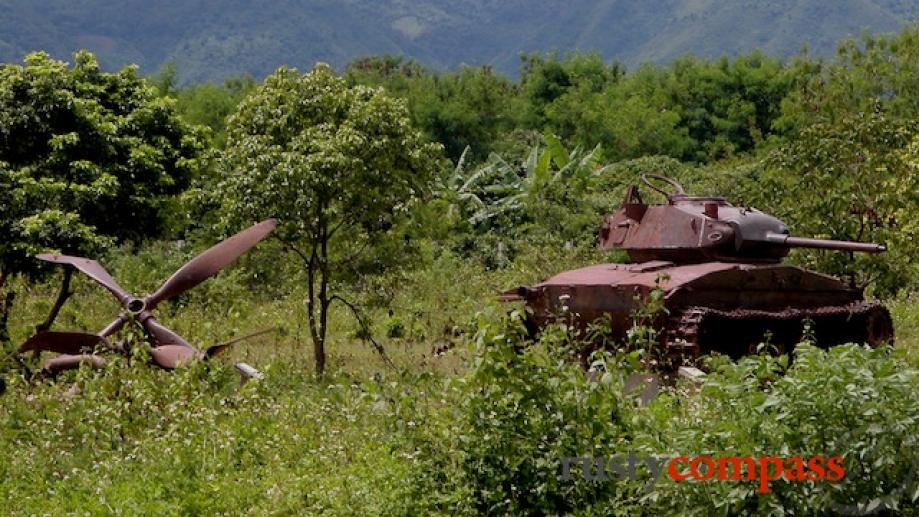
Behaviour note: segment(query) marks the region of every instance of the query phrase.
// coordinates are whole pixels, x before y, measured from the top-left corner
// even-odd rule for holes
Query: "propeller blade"
[[[68,370],[77,368],[82,364],[86,364],[95,369],[101,369],[105,367],[106,363],[105,359],[98,356],[89,354],[73,355],[67,354],[46,360],[42,367],[42,371],[45,375],[54,376],[61,372]]]
[[[49,331],[47,332],[41,332],[33,336],[20,346],[20,352],[39,351],[50,351],[63,354],[78,355],[88,350],[92,350],[95,346],[101,343],[108,346],[108,342],[103,337],[93,334],[77,332],[57,332]]]
[[[151,351],[151,356],[155,364],[165,369],[173,369],[184,363],[194,360],[203,358],[203,354],[199,351],[187,346],[179,345],[166,345],[153,348]]]
[[[271,332],[275,329],[273,327],[260,330],[250,334],[234,338],[224,342],[213,345],[206,350],[204,354],[207,359],[221,354],[227,350],[229,346],[238,342]]]
[[[196,286],[205,280],[215,275],[226,266],[231,263],[262,240],[276,227],[277,223],[276,219],[268,219],[257,224],[232,236],[203,252],[184,265],[178,270],[154,293],[146,299],[147,309],[152,309],[162,301],[172,298]]]
[[[140,323],[147,332],[151,340],[151,344],[155,347],[159,347],[171,345],[178,345],[195,350],[189,343],[176,333],[161,324],[153,316],[149,316]]]
[[[35,257],[48,262],[70,265],[81,271],[111,292],[118,299],[120,303],[125,304],[131,297],[111,276],[99,263],[94,260],[78,257],[62,255],[46,254],[40,254]]]
[[[122,329],[129,319],[123,314],[118,317],[118,318],[108,325],[101,331],[99,333],[100,336],[107,337],[117,332]]]

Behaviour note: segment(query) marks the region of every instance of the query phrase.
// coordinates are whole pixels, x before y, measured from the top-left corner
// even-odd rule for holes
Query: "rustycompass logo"
[[[846,470],[843,456],[829,456],[817,455],[806,458],[795,456],[786,457],[764,456],[760,457],[738,456],[681,456],[670,458],[666,457],[644,456],[630,454],[601,458],[584,456],[563,458],[561,462],[561,479],[567,481],[574,480],[576,476],[593,481],[620,480],[624,479],[638,481],[649,478],[645,490],[649,493],[664,474],[675,482],[757,482],[757,493],[766,494],[771,492],[770,483],[781,480],[789,482],[839,482],[845,478]]]

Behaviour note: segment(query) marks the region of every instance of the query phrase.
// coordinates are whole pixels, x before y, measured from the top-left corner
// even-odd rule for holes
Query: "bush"
[[[919,373],[906,365],[902,350],[844,345],[825,352],[807,344],[799,345],[792,365],[787,357],[753,356],[736,363],[712,360],[718,365],[698,392],[681,385],[669,388],[647,407],[640,407],[622,391],[625,358],[607,354],[597,359],[588,375],[572,360],[577,343],[561,327],[545,332],[538,343],[524,348],[524,331],[517,317],[498,325],[482,324],[475,341],[481,349],[474,369],[460,382],[449,385],[457,393],[439,415],[412,436],[412,446],[423,459],[415,473],[419,501],[438,511],[455,512],[459,506],[470,513],[549,514],[580,512],[591,514],[637,514],[836,513],[914,508],[918,494],[915,474],[919,464],[915,440],[919,433],[919,409],[914,399]],[[648,478],[591,482],[574,475],[574,480],[562,480],[562,457],[608,458],[632,452],[641,457],[711,456],[800,457],[843,455],[846,474],[842,483],[772,481],[770,494],[758,493],[758,481],[673,482],[665,475],[647,492]]]
[[[794,361],[786,372],[788,357],[749,357],[736,364],[727,363],[708,379],[700,392],[680,405],[676,414],[666,422],[666,448],[689,456],[697,454],[799,457],[844,455],[846,471],[844,481],[837,484],[775,481],[771,486],[773,494],[760,496],[752,484],[728,483],[695,483],[660,485],[659,503],[676,513],[708,515],[713,509],[728,513],[783,514],[842,513],[883,509],[898,510],[915,507],[919,487],[916,483],[919,455],[915,438],[919,435],[919,408],[914,400],[919,381],[919,371],[905,365],[903,350],[884,347],[874,350],[852,344],[835,347],[827,352],[805,344],[796,347]]]

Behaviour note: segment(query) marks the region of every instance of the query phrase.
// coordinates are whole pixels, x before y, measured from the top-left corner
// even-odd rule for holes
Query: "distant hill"
[[[26,52],[40,48],[66,60],[74,49],[87,48],[97,53],[108,68],[136,62],[145,73],[155,71],[166,61],[175,61],[182,82],[212,80],[245,72],[261,78],[283,63],[305,69],[318,60],[341,66],[356,57],[371,54],[404,54],[436,68],[453,68],[462,63],[487,64],[508,74],[517,74],[520,52],[558,50],[597,50],[605,57],[633,65],[642,61],[665,61],[687,52],[705,56],[732,54],[760,48],[771,54],[789,55],[806,43],[814,54],[831,54],[837,40],[869,30],[876,32],[896,31],[907,21],[919,18],[919,0],[327,0],[0,0],[0,61],[19,61]]]

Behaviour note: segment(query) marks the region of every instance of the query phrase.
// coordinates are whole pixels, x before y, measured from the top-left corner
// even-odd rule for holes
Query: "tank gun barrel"
[[[851,251],[871,253],[878,253],[886,251],[886,246],[874,243],[867,243],[848,241],[794,237],[784,234],[770,232],[765,235],[765,241],[790,247],[826,249],[845,251]]]

